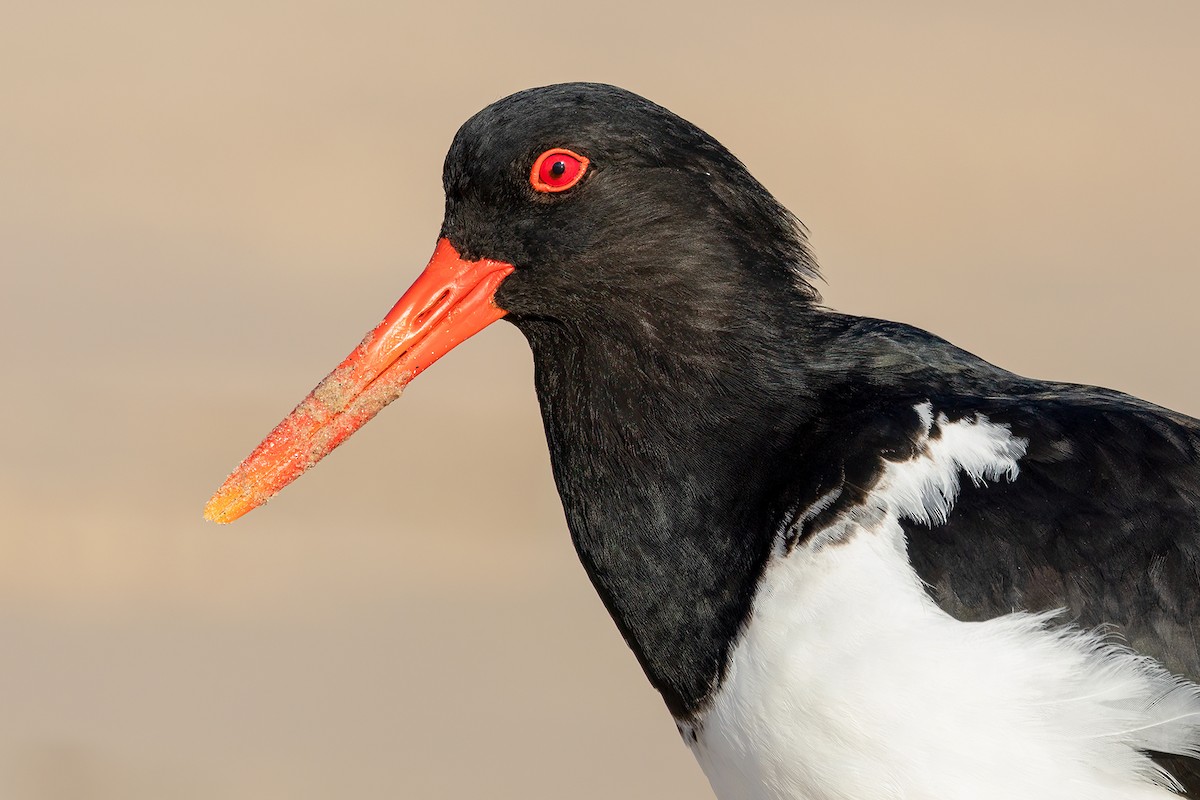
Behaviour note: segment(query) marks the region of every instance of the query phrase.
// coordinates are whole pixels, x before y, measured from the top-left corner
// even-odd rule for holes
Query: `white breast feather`
[[[1152,660],[1105,641],[1100,634],[1049,625],[1054,614],[1015,613],[975,624],[954,620],[931,601],[908,560],[900,518],[928,523],[944,521],[957,495],[962,473],[975,483],[1016,478],[1027,442],[982,416],[951,422],[925,404],[917,408],[926,424],[923,456],[890,464],[865,505],[789,553],[773,558],[764,573],[748,624],[731,657],[723,683],[694,727],[693,748],[720,800],[1106,800],[1171,797],[1172,781],[1142,752],[1147,749],[1200,757],[1200,687],[1171,675]]]

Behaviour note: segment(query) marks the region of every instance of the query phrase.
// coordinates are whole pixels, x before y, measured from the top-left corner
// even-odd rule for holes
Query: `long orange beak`
[[[486,259],[471,262],[463,260],[448,240],[442,237],[424,271],[374,330],[274,429],[226,480],[206,505],[204,518],[220,523],[230,523],[266,501],[325,456],[398,396],[412,379],[454,347],[507,313],[495,305],[494,295],[501,282],[515,269],[512,264]]]

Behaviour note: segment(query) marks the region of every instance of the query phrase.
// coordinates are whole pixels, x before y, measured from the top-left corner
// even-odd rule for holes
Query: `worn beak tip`
[[[240,493],[227,491],[223,487],[210,498],[204,509],[203,515],[205,520],[219,524],[229,524],[236,520],[252,509],[253,505],[246,503]]]
[[[204,508],[203,517],[206,521],[221,524],[226,524],[229,522],[223,516],[220,503],[214,498],[209,501]]]

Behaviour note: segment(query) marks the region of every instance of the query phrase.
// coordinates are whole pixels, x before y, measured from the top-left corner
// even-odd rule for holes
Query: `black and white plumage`
[[[669,111],[621,89],[595,84],[565,84],[521,92],[486,108],[462,126],[446,156],[443,237],[465,261],[512,265],[493,301],[528,338],[554,472],[575,546],[594,585],[722,800],[921,798],[1147,798],[1200,791],[1200,422],[1118,392],[1021,378],[908,325],[836,314],[822,307],[811,284],[816,269],[799,223],[718,142]],[[530,190],[530,165],[547,148],[564,148],[587,159],[579,184],[549,195]]]

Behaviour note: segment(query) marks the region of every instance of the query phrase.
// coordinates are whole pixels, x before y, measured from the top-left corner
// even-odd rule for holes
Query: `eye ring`
[[[543,193],[555,193],[564,191],[573,187],[581,180],[589,165],[589,159],[568,149],[560,148],[553,148],[542,153],[534,162],[531,168],[529,179],[534,190]]]

